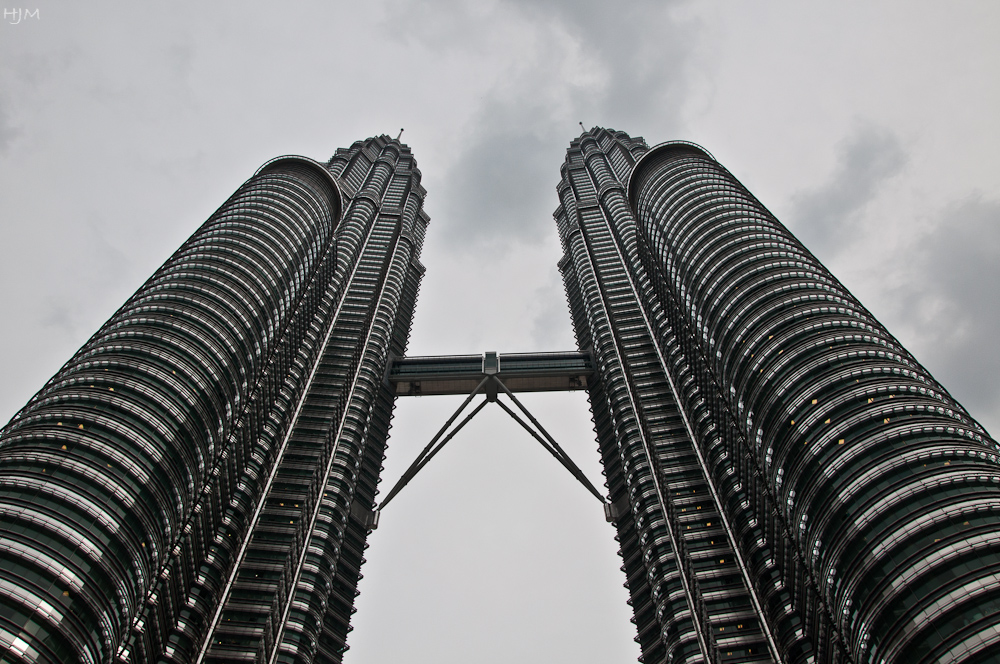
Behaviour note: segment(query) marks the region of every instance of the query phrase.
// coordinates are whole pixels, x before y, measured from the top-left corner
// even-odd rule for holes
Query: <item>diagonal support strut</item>
[[[551,445],[551,449],[543,444],[583,485],[604,504],[605,500],[601,494],[592,484],[568,455],[515,396],[499,379],[495,379],[501,389],[526,416]],[[537,439],[542,442],[532,430],[510,410],[498,401],[497,403]]]
[[[454,421],[491,379],[493,376],[486,376],[470,394],[454,413],[446,422],[400,478],[381,504],[376,508],[376,512],[380,511],[415,475],[454,435],[459,430],[478,413],[487,402],[485,401],[460,423],[458,427],[442,441],[440,446],[433,448],[437,442]]]
[[[502,402],[498,400],[496,403],[519,424],[562,464],[571,474],[583,484],[585,488],[603,503],[605,502],[604,498],[574,463],[559,447],[553,448],[551,444],[534,430],[512,410]]]
[[[547,450],[593,495],[604,505],[606,515],[611,521],[609,509],[613,510],[613,506],[608,502],[548,432],[495,374],[488,374],[477,386],[441,428],[404,473],[376,509],[372,521],[372,527],[377,527],[377,515],[442,448],[477,414],[490,402],[495,402]],[[444,434],[474,398],[486,388],[487,397],[476,407],[452,430],[445,436]],[[496,398],[497,387],[505,393],[534,426],[534,429],[512,409]]]

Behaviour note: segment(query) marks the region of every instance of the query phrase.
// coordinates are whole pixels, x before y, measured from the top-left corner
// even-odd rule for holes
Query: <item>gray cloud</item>
[[[915,235],[904,251],[883,253],[884,265],[871,268],[889,283],[899,283],[886,302],[892,329],[908,330],[908,345],[940,381],[990,429],[1000,429],[1000,352],[994,341],[1000,325],[1000,293],[995,289],[1000,282],[1000,203],[974,195],[941,209],[927,231],[911,225],[898,231]],[[888,182],[905,169],[910,155],[901,140],[890,129],[863,123],[839,144],[837,165],[829,180],[818,188],[793,195],[790,221],[798,237],[823,260],[830,260],[849,251],[855,241],[873,237],[870,229],[863,227],[866,209],[879,195]]]
[[[940,381],[994,433],[1000,430],[1000,351],[996,343],[1000,320],[1000,200],[987,200],[977,194],[950,206],[942,212],[933,230],[920,239],[908,272],[912,276],[898,292],[899,315],[907,325],[916,329],[921,358]]]
[[[7,104],[4,98],[0,96],[0,154],[5,153],[20,133],[20,132],[11,122],[7,108]]]
[[[447,206],[437,219],[442,237],[454,248],[476,245],[502,249],[516,241],[535,242],[553,232],[550,214],[557,204],[554,189],[569,140],[578,133],[578,124],[621,127],[636,134],[655,120],[661,136],[662,126],[677,127],[685,82],[684,64],[695,41],[695,30],[671,17],[668,9],[680,3],[633,3],[624,9],[599,2],[538,4],[512,0],[498,6],[496,20],[508,21],[513,38],[532,61],[511,66],[500,73],[486,95],[446,176],[438,187]],[[451,2],[452,19],[429,25],[425,14],[412,14],[406,39],[434,48],[466,42],[470,35],[446,39],[455,16],[469,16],[469,5]]]
[[[129,285],[143,275],[133,275],[133,260],[113,243],[111,238],[117,229],[106,228],[106,221],[97,217],[80,220],[72,235],[72,250],[74,254],[88,257],[83,263],[66,259],[65,255],[47,265],[37,265],[24,269],[34,277],[39,278],[45,273],[58,275],[63,291],[59,297],[49,296],[39,303],[37,322],[41,325],[71,336],[83,337],[94,331],[108,313],[118,307],[129,290]],[[77,290],[75,297],[69,294]]]
[[[552,269],[548,283],[534,290],[534,300],[539,305],[531,326],[531,336],[535,348],[542,350],[575,348],[571,317],[565,298],[563,283],[557,270]]]
[[[475,30],[470,29],[488,12],[474,3],[461,0],[390,0],[385,3],[386,9],[382,22],[388,31],[393,37],[411,45],[416,45],[435,51],[459,51],[476,50]]]
[[[792,196],[792,208],[789,220],[799,238],[817,254],[827,258],[848,247],[858,222],[858,214],[876,197],[883,183],[901,172],[909,159],[901,140],[888,129],[869,124],[860,124],[838,145],[838,156],[836,168],[829,181],[812,191],[800,192]]]
[[[189,38],[184,38],[183,40],[169,45],[166,50],[166,54],[165,61],[174,75],[178,77],[186,77],[193,71],[195,59],[195,50]]]
[[[676,131],[680,124],[679,117],[681,106],[687,99],[686,63],[700,36],[697,22],[678,18],[675,10],[688,4],[682,1],[658,2],[647,0],[624,3],[610,3],[599,0],[553,0],[541,3],[530,0],[507,0],[530,17],[553,20],[581,43],[605,70],[605,82],[599,91],[589,91],[593,96],[578,105],[585,125],[611,126],[638,133],[654,121],[660,130]]]
[[[60,300],[51,297],[47,297],[38,321],[43,327],[52,327],[65,334],[72,334],[77,331],[76,316],[74,312]]]
[[[549,208],[554,208],[556,178],[553,171],[553,163],[558,164],[559,148],[551,134],[558,136],[560,132],[552,132],[546,138],[527,127],[523,129],[486,129],[459,157],[451,169],[442,198],[446,201],[440,234],[448,244],[457,247],[479,247],[506,248],[515,240],[536,241],[552,231]]]

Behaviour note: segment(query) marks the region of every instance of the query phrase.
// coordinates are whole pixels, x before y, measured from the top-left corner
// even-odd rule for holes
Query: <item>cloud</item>
[[[884,183],[901,172],[907,163],[908,154],[899,138],[887,128],[863,123],[857,125],[849,136],[842,140],[838,147],[837,164],[830,180],[815,189],[793,195],[791,213],[788,218],[797,236],[811,249],[821,256],[829,257],[847,248],[855,236],[860,217],[859,213],[875,199]]]
[[[44,307],[38,320],[39,324],[45,327],[53,327],[66,334],[72,334],[77,331],[76,316],[74,312],[60,300],[52,297],[47,297],[45,302]]]
[[[989,429],[1000,431],[1000,349],[994,344],[1000,321],[1000,202],[975,194],[947,205],[928,218],[893,229],[874,227],[873,203],[880,197],[892,179],[903,172],[909,161],[908,149],[898,136],[886,127],[861,122],[838,146],[836,167],[827,182],[811,190],[794,194],[789,219],[796,235],[825,262],[851,256],[845,267],[851,268],[859,286],[867,287],[870,281],[885,283],[889,294],[878,296],[890,327],[906,339],[906,345],[947,389]],[[860,248],[858,242],[878,245]]]
[[[119,306],[139,275],[133,275],[133,261],[129,255],[116,246],[114,238],[115,230],[106,227],[104,220],[95,217],[81,220],[70,234],[73,238],[63,244],[63,250],[58,252],[49,265],[23,267],[23,272],[36,279],[56,277],[61,285],[62,293],[58,296],[47,296],[40,301],[36,320],[39,325],[67,335],[78,337],[95,330],[109,313]],[[68,295],[77,289],[75,296]],[[86,257],[82,261],[76,257]]]
[[[552,138],[527,127],[486,129],[461,154],[450,170],[443,194],[446,210],[442,223],[445,227],[439,231],[449,244],[458,247],[505,248],[515,241],[537,241],[552,231],[549,207],[555,208],[555,186],[558,181],[559,146]]]
[[[681,18],[679,10],[690,4],[682,1],[658,2],[645,0],[619,4],[593,0],[555,0],[541,3],[530,0],[508,0],[531,18],[552,21],[576,39],[604,70],[603,83],[598,90],[590,90],[591,97],[580,104],[581,119],[587,125],[613,126],[635,135],[654,122],[661,130],[676,131],[680,124],[680,110],[687,98],[687,61],[700,36],[697,22]]]
[[[979,193],[942,209],[932,230],[920,237],[907,271],[911,278],[897,291],[898,314],[907,326],[915,330],[921,358],[938,379],[995,434],[1000,429],[1000,349],[996,343],[1000,319],[1000,201],[986,199]]]
[[[185,37],[178,41],[167,46],[164,60],[166,65],[174,76],[181,78],[189,76],[194,71],[195,55],[195,49],[189,37]]]
[[[11,122],[7,108],[7,102],[0,96],[0,154],[6,153],[13,141],[19,136],[20,132]]]
[[[435,184],[435,198],[446,203],[435,217],[441,235],[452,248],[478,246],[500,251],[517,242],[535,242],[552,233],[551,212],[558,202],[554,193],[568,142],[579,133],[578,123],[622,128],[636,135],[655,121],[658,126],[677,127],[685,82],[684,66],[697,32],[670,13],[679,3],[632,3],[625,10],[599,2],[538,4],[509,0],[477,9],[460,2],[421,4],[421,11],[407,20],[406,42],[434,50],[449,48],[471,62],[484,94],[469,122],[456,133],[456,147],[443,178]],[[495,56],[488,61],[479,59],[488,46]],[[449,15],[439,23],[428,19],[441,12]]]
[[[542,350],[559,349],[572,349],[576,346],[572,329],[572,322],[561,277],[557,270],[552,270],[546,283],[533,291],[533,299],[535,308],[530,330],[534,348]]]

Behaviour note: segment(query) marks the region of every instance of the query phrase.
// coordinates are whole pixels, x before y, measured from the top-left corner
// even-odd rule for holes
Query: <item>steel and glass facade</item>
[[[567,353],[404,358],[422,269],[419,257],[428,220],[419,170],[408,147],[385,136],[360,141],[323,164],[298,156],[269,161],[227,201],[0,431],[0,646],[2,662],[196,662],[341,662],[369,531],[377,522],[375,498],[395,396],[486,392],[487,402],[515,391],[588,390],[606,481],[605,514],[615,525],[644,663],[696,662],[871,663],[990,662],[1000,658],[1000,470],[997,444],[842,285],[713,157],[695,144],[676,142],[653,147],[624,133],[595,128],[571,143],[562,171],[555,216],[564,254],[560,262],[579,350]]]
[[[572,142],[563,168],[556,219],[565,254],[560,263],[580,349],[592,349],[596,371],[588,387],[644,662],[988,662],[1000,657],[1000,474],[997,444],[897,341],[725,168],[699,146],[675,141],[652,148],[623,133],[596,128]]]
[[[5,662],[336,662],[342,659],[391,415],[393,389],[383,378],[391,355],[403,355],[423,268],[418,259],[427,222],[419,171],[407,146],[379,136],[340,151],[325,165],[302,157],[283,157],[265,164],[114,315],[0,433],[0,648]]]

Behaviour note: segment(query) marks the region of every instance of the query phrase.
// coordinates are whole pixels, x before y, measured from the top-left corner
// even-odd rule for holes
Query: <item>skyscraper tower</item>
[[[424,191],[410,150],[396,140],[378,136],[337,152],[326,166],[302,157],[281,157],[265,164],[167,261],[0,432],[0,643],[7,662],[253,662],[341,661],[391,415],[392,389],[383,379],[390,355],[403,355],[423,267],[418,259],[428,218],[422,210]]]
[[[376,492],[396,395],[465,394],[486,399],[445,436],[456,412],[381,504],[393,496],[488,402],[498,402],[599,499],[603,497],[512,392],[588,389],[606,480],[605,514],[616,528],[644,663],[994,662],[1000,655],[1000,469],[997,444],[803,246],[703,148],[682,141],[649,147],[623,133],[596,128],[572,142],[562,171],[556,219],[564,253],[560,263],[580,352],[403,358],[423,267],[418,260],[427,223],[419,171],[407,146],[384,136],[356,143],[326,163],[286,156],[267,162],[123,306],[0,432],[0,643],[4,662],[267,662],[341,662],[368,533],[377,523]],[[498,398],[510,397],[537,431]]]
[[[590,398],[644,662],[987,662],[1000,658],[1000,472],[997,444],[897,341],[725,168],[699,146],[676,141],[651,148],[623,133],[596,128],[572,142],[563,166],[556,220],[565,254],[560,263],[580,348],[591,349],[597,371],[590,383]]]

